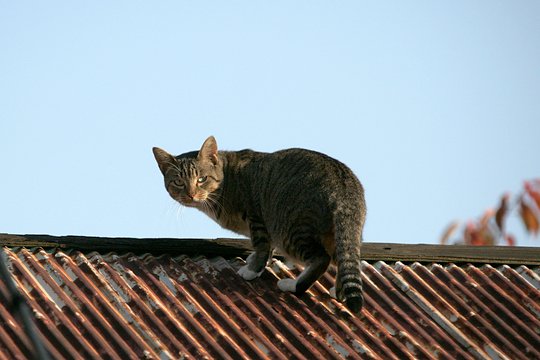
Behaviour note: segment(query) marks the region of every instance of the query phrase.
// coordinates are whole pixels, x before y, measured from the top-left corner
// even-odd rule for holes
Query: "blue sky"
[[[182,209],[167,196],[150,148],[157,145],[175,154],[198,149],[206,137],[214,134],[221,148],[229,150],[248,148],[266,151],[300,146],[324,152],[348,164],[365,185],[368,210],[365,240],[380,242],[436,243],[444,227],[452,220],[477,217],[489,206],[495,206],[504,191],[518,192],[524,180],[540,176],[540,3],[536,1],[368,2],[292,1],[168,2],[3,2],[0,6],[0,203],[0,232],[149,237],[233,237],[194,209]],[[527,239],[518,220],[510,223],[520,245],[540,246],[540,239]]]

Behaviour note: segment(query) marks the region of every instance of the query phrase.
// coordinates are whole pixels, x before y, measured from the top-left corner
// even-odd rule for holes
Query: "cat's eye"
[[[206,182],[207,178],[207,176],[201,176],[203,177],[199,177],[197,180],[198,183],[201,184],[205,182]]]
[[[173,181],[173,183],[176,187],[181,189],[185,187],[185,185],[179,180],[177,179]]]

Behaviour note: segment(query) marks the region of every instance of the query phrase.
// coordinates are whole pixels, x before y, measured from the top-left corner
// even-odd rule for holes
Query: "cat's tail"
[[[362,293],[361,264],[361,246],[363,226],[365,221],[366,211],[364,206],[347,206],[343,204],[336,209],[334,220],[335,232],[334,234],[336,247],[335,252],[335,261],[337,265],[337,272],[335,290],[337,299],[344,302],[352,312],[357,313],[361,310],[364,301]]]

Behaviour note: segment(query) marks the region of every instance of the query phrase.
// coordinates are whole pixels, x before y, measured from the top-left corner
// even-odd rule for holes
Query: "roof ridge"
[[[63,236],[55,236],[39,234],[27,234],[23,235],[0,233],[0,246],[33,248],[34,247],[69,249],[82,251],[117,252],[151,253],[155,255],[164,254],[179,254],[232,257],[248,255],[252,249],[249,239],[234,238],[199,239],[187,238],[144,238],[80,236],[73,235]],[[362,259],[372,261],[432,262],[445,263],[480,263],[522,265],[540,265],[540,247],[480,246],[417,244],[380,243],[363,242],[362,247]]]

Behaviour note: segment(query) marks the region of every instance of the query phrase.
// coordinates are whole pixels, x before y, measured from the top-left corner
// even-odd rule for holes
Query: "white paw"
[[[329,290],[329,293],[332,298],[337,299],[336,293],[336,289],[335,287],[331,287]]]
[[[296,280],[287,278],[286,279],[282,279],[278,281],[277,285],[280,290],[286,292],[296,292]]]
[[[260,276],[264,270],[264,269],[258,273],[253,271],[248,268],[248,265],[244,265],[239,269],[237,273],[244,279],[249,281],[254,279]]]

